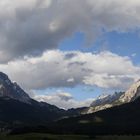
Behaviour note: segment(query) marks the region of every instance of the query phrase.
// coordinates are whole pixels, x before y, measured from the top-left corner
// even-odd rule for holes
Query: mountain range
[[[60,118],[65,116],[66,115],[66,111],[57,107],[53,105],[48,104],[44,102],[39,102],[30,98],[28,94],[16,83],[11,81],[5,73],[0,72],[0,127],[14,126],[18,125],[17,126],[23,125],[30,124],[36,125],[34,124],[41,124],[49,122],[47,121],[52,121]]]
[[[114,94],[102,95],[98,97],[95,99],[94,100],[91,104],[89,108],[87,108],[84,112],[83,110],[83,114],[86,114],[95,112],[109,108],[116,106],[117,106],[127,103],[134,101],[139,97],[140,97],[140,80],[139,80],[132,85],[130,87],[126,92],[115,92]]]
[[[110,132],[115,133],[116,131],[120,133],[129,130],[124,126],[128,126],[130,132],[130,127],[135,129],[139,128],[140,121],[139,121],[138,117],[140,117],[139,105],[140,101],[140,81],[138,81],[131,86],[126,92],[120,92],[109,95],[104,95],[100,96],[96,99],[93,99],[93,101],[89,107],[86,107],[66,110],[58,108],[54,105],[51,105],[45,102],[39,102],[31,98],[17,83],[10,80],[6,74],[0,72],[0,131],[8,130],[12,130],[16,128],[23,127],[36,126],[45,126],[45,130],[52,132],[69,133],[67,132],[78,133],[92,133],[92,129],[98,134],[99,132],[103,133],[103,130],[106,129],[106,134],[110,129]],[[71,128],[72,127],[76,128],[76,130]],[[72,130],[74,131],[70,131],[70,127]],[[43,127],[43,131],[44,131],[44,127]],[[121,129],[118,128],[121,127]]]

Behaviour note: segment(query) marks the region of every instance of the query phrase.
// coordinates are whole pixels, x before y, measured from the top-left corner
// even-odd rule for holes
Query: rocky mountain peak
[[[2,72],[0,72],[0,97],[7,97],[21,101],[26,103],[30,103],[30,98],[26,92],[20,88],[20,87],[17,83],[13,82],[9,79],[7,75]]]
[[[124,103],[130,102],[133,101],[140,96],[140,80],[139,80],[131,86],[130,87],[125,93],[125,94],[122,95],[119,100]]]
[[[1,72],[0,73],[0,79],[1,79],[5,80],[9,78],[8,77],[5,73]]]
[[[123,92],[116,92],[113,94],[105,94],[101,95],[94,100],[91,105],[91,107],[100,106],[101,105],[110,104],[119,99],[122,94],[123,96]]]

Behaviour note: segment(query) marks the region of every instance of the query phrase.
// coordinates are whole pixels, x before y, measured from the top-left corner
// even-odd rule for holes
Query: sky
[[[126,91],[132,83],[140,79],[140,19],[140,0],[68,0],[11,0],[0,0],[0,71],[6,73],[12,80],[17,82],[31,97],[39,101],[44,101],[48,103],[53,104],[61,108],[67,109],[85,106],[89,106],[95,98],[103,94],[112,94],[117,91]]]

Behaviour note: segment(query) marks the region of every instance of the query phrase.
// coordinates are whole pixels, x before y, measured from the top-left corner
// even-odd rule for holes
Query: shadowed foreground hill
[[[17,126],[31,125],[44,124],[48,122],[59,118],[64,115],[65,111],[60,109],[52,105],[50,105],[46,103],[40,103],[33,100],[32,101],[31,100],[32,104],[28,104],[21,102],[17,100],[12,99],[8,97],[1,97],[0,100],[0,125],[1,129],[3,127],[10,126],[10,127],[18,125]]]
[[[31,126],[40,125],[44,125],[48,122],[49,122],[75,114],[76,112],[68,111],[66,111],[55,106],[44,102],[39,102],[29,97],[29,95],[16,83],[11,81],[7,75],[1,72],[0,73],[0,131],[7,130],[7,127],[10,127],[11,129],[18,126]],[[77,113],[78,116],[79,112],[77,112]]]
[[[133,102],[132,102],[118,106],[105,110],[101,111],[91,114],[84,115],[77,117],[73,117],[68,119],[64,119],[59,121],[51,126],[50,130],[52,130],[52,132],[62,133],[66,133],[83,134],[90,134],[95,135],[100,134],[140,134],[140,98],[138,98],[138,99]]]

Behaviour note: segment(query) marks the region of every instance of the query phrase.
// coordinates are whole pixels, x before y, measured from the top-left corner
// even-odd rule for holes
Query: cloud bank
[[[71,51],[65,52],[58,50],[48,51],[41,56],[35,58],[33,57],[28,57],[23,60],[12,61],[7,64],[1,64],[0,67],[1,70],[9,75],[11,79],[18,82],[24,88],[29,90],[34,89],[34,90],[39,89],[53,88],[70,87],[74,87],[80,85],[88,85],[100,87],[102,88],[123,90],[125,89],[136,80],[139,80],[136,78],[140,77],[140,67],[134,65],[129,57],[123,57],[108,51],[101,52],[97,54],[89,52]]]
[[[91,102],[92,104],[93,99],[87,99],[83,101],[79,101],[74,99],[72,95],[70,93],[62,92],[63,91],[53,94],[55,93],[53,93],[49,95],[44,95],[32,94],[32,98],[34,98],[36,100],[49,103],[50,104],[56,105],[57,107],[65,109],[75,108],[86,107],[90,106]]]
[[[127,32],[137,30],[139,30],[140,26],[140,0],[104,0],[69,0],[32,0],[1,0],[0,3],[0,62],[4,63],[27,56],[32,56],[41,55],[44,51],[58,48],[59,43],[66,38],[72,35],[76,32],[83,32],[85,35],[88,42],[92,41],[105,32],[109,32],[113,31],[120,32]]]

